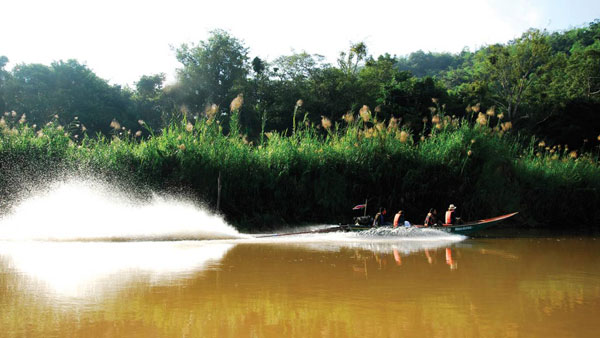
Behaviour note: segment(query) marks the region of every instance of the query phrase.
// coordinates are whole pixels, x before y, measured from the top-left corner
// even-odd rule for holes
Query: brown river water
[[[0,241],[0,337],[370,337],[600,337],[600,239],[592,237],[514,238],[475,239],[437,234],[422,237],[406,230],[404,233],[361,236],[346,234],[307,235],[265,239],[123,242]]]

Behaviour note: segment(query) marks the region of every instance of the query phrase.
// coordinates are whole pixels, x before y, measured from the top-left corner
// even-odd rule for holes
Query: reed
[[[257,230],[288,223],[348,221],[351,216],[350,207],[368,197],[370,206],[405,210],[410,221],[421,222],[430,206],[442,209],[449,203],[458,204],[464,218],[472,219],[520,210],[527,225],[556,226],[575,224],[592,228],[600,224],[600,212],[595,209],[600,203],[600,173],[597,155],[540,144],[540,140],[526,140],[511,131],[509,122],[499,122],[493,129],[490,125],[493,109],[482,115],[477,105],[473,111],[480,116],[474,124],[445,115],[441,106],[424,121],[425,127],[419,136],[402,125],[399,119],[378,122],[365,105],[359,112],[345,114],[343,123],[334,123],[324,116],[318,126],[297,125],[290,137],[276,132],[264,133],[263,141],[253,144],[239,134],[239,126],[230,126],[231,134],[226,136],[212,108],[199,120],[172,123],[159,133],[149,130],[144,138],[136,131],[126,130],[116,121],[111,121],[114,131],[111,136],[90,137],[81,126],[65,128],[54,121],[40,128],[28,125],[24,118],[10,114],[0,121],[0,191],[8,201],[18,189],[10,178],[25,174],[43,176],[54,171],[85,171],[120,179],[152,189],[186,191],[213,208],[217,205],[217,178],[221,172],[222,188],[220,209],[230,222],[245,230]],[[236,99],[231,108],[233,115],[240,111],[241,99]]]

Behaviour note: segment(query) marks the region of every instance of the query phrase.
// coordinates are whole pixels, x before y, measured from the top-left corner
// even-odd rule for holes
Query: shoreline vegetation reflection
[[[245,335],[251,331],[266,337],[279,335],[293,327],[287,336],[312,336],[315,329],[330,336],[363,336],[369,332],[377,332],[383,335],[420,333],[424,330],[435,336],[485,336],[490,332],[506,332],[508,326],[513,334],[535,335],[557,333],[565,337],[588,336],[592,332],[581,317],[597,315],[600,298],[599,275],[589,273],[590,268],[600,263],[597,258],[586,256],[587,250],[599,249],[596,239],[565,239],[549,238],[527,239],[393,240],[376,245],[366,242],[342,243],[316,238],[316,244],[302,238],[296,243],[288,239],[281,243],[271,238],[261,243],[256,239],[237,239],[202,241],[112,243],[108,242],[2,242],[0,253],[2,326],[9,337],[16,337],[26,329],[31,337],[47,336],[49,329],[67,329],[79,334],[92,328],[110,336],[128,336],[139,337],[152,333],[167,337],[218,335]],[[367,315],[369,320],[357,321],[355,315]],[[321,237],[317,234],[301,237]]]

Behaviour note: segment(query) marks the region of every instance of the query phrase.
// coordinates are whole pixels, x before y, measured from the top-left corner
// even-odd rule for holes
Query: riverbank
[[[421,132],[414,132],[394,121],[378,121],[371,115],[336,123],[324,119],[319,126],[303,125],[288,136],[275,133],[263,133],[260,139],[250,142],[236,130],[235,117],[230,136],[224,135],[220,124],[213,119],[175,123],[145,139],[140,139],[130,130],[115,127],[112,137],[89,137],[76,121],[65,127],[53,121],[40,129],[25,122],[3,123],[0,132],[0,191],[5,208],[25,189],[47,181],[58,174],[85,173],[140,191],[167,191],[185,195],[217,211],[240,230],[249,231],[309,222],[336,223],[350,221],[352,207],[369,199],[369,213],[373,214],[378,207],[385,207],[391,212],[404,208],[408,219],[420,220],[431,206],[441,212],[450,202],[457,205],[463,219],[479,219],[519,210],[520,223],[534,228],[562,228],[566,224],[575,224],[574,228],[589,228],[600,223],[600,170],[597,154],[580,153],[558,145],[551,146],[534,139],[526,140],[511,134],[509,126],[501,122],[491,127],[489,119],[474,124],[446,116],[433,116],[435,124],[425,123]]]

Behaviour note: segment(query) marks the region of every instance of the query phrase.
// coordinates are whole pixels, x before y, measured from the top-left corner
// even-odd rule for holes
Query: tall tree
[[[249,71],[248,58],[248,50],[241,41],[222,30],[216,30],[211,32],[207,41],[201,41],[198,45],[192,44],[182,44],[176,51],[176,58],[184,67],[177,70],[179,89],[183,91],[184,103],[191,111],[202,112],[207,104],[217,103],[221,108],[228,107],[229,103],[241,90]]]
[[[360,63],[366,59],[367,55],[367,45],[363,42],[358,42],[351,45],[348,52],[341,52],[338,59],[338,65],[342,71],[349,75],[356,75],[359,69]]]
[[[10,75],[9,72],[4,69],[9,60],[6,56],[0,56],[0,113],[4,112],[6,110],[6,106],[4,98],[5,94],[5,88],[7,80]]]
[[[532,29],[523,34],[520,38],[513,41],[506,46],[500,45],[495,45],[482,52],[482,57],[479,61],[482,65],[480,74],[489,84],[494,102],[505,111],[508,118],[512,120],[519,116],[519,109],[523,102],[526,92],[532,83],[546,68],[551,55],[551,49],[546,38],[546,33],[538,30]]]

